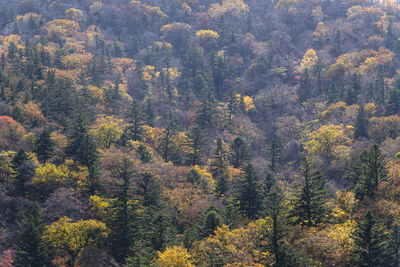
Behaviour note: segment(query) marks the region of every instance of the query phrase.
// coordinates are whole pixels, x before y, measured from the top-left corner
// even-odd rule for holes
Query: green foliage
[[[253,219],[258,215],[262,206],[262,202],[261,187],[259,178],[256,169],[250,162],[243,167],[241,179],[238,183],[237,187],[236,200],[238,204],[240,209],[249,217]]]
[[[47,130],[44,130],[35,141],[35,147],[34,151],[37,155],[39,160],[44,163],[46,163],[48,159],[52,158],[51,157],[51,154],[54,150],[54,143],[51,139],[50,134]]]
[[[289,216],[293,219],[293,223],[309,226],[314,226],[327,221],[327,216],[329,213],[329,208],[327,204],[330,198],[330,194],[325,181],[325,178],[320,170],[313,170],[311,161],[307,157],[304,161],[304,166],[302,172],[302,179],[301,184],[298,189],[292,204],[292,209]]]
[[[35,204],[31,209],[28,214],[27,218],[25,222],[22,230],[19,235],[19,241],[16,246],[15,257],[13,261],[13,266],[18,267],[47,267],[52,266],[47,248],[47,247],[42,236],[44,232],[44,223],[41,217],[39,205]]]
[[[369,209],[365,215],[364,219],[357,222],[357,226],[356,230],[352,233],[352,237],[354,240],[354,249],[352,252],[352,264],[355,266],[383,266],[385,258],[385,243],[386,236],[384,232],[384,228],[378,223],[375,217]]]

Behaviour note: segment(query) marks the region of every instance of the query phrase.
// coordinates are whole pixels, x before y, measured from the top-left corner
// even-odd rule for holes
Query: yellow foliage
[[[109,148],[113,142],[114,142],[118,141],[124,131],[121,128],[121,126],[122,120],[117,118],[114,116],[106,116],[108,117],[101,118],[97,120],[97,124],[92,131],[93,135],[97,141],[101,146],[105,148]]]
[[[311,71],[313,67],[317,64],[318,58],[315,50],[314,49],[310,49],[308,50],[307,50],[304,56],[298,69],[299,72],[302,72],[306,70]]]
[[[157,265],[161,267],[193,267],[195,266],[191,260],[191,256],[188,252],[186,248],[179,246],[168,247],[164,252],[158,252],[158,254]]]
[[[20,43],[21,39],[22,38],[18,35],[13,34],[6,37],[3,37],[3,46],[6,48],[8,48],[11,42],[12,42],[17,45]]]
[[[79,54],[75,53],[73,54],[69,54],[62,57],[61,60],[62,63],[66,69],[72,69],[86,65],[93,59],[93,55],[89,53],[83,54]]]
[[[103,103],[104,99],[103,94],[103,90],[97,87],[92,85],[88,85],[87,88],[87,89],[92,100],[97,103]]]
[[[249,12],[249,8],[247,4],[242,0],[223,0],[222,5],[215,3],[211,4],[210,7],[207,12],[212,18],[217,18],[227,13],[231,13],[233,15],[237,17],[240,17],[245,15]]]
[[[116,199],[103,198],[99,196],[95,195],[91,195],[89,199],[89,203],[92,211],[103,221],[107,219],[114,212],[112,208],[113,203]]]
[[[68,217],[62,217],[57,221],[46,227],[43,237],[49,246],[61,250],[65,251],[76,256],[82,249],[90,247],[95,247],[101,244],[107,238],[110,231],[103,222],[92,220],[81,220],[74,222]]]
[[[349,264],[350,254],[353,248],[353,239],[351,238],[351,234],[355,228],[356,224],[353,220],[348,220],[340,224],[330,224],[323,228],[310,228],[301,233],[302,238],[299,240],[297,245],[310,257],[317,261],[316,266],[346,266]]]
[[[78,22],[82,21],[84,17],[83,14],[83,12],[81,10],[73,8],[70,8],[65,11],[65,17],[70,20]]]
[[[255,104],[254,106],[253,99],[249,96],[245,96],[244,95],[243,100],[245,106],[245,110],[248,111],[254,109],[255,109]]]
[[[321,119],[326,120],[324,119],[328,119],[331,117],[335,117],[343,115],[346,110],[346,103],[342,101],[340,101],[330,105],[328,108],[321,113]]]
[[[186,3],[182,3],[182,7],[186,12],[190,14],[191,12],[192,14],[192,8]]]
[[[323,41],[327,36],[327,31],[324,23],[323,22],[319,22],[315,30],[312,35],[314,36],[314,40],[319,41]]]
[[[82,189],[87,190],[89,184],[87,178],[89,175],[88,168],[77,163],[70,159],[67,159],[63,164],[57,167],[57,166],[51,163],[47,163],[43,166],[38,167],[35,172],[35,175],[32,181],[33,186],[45,196],[55,190],[57,187],[69,185],[76,185]]]
[[[217,40],[219,38],[219,34],[216,32],[212,30],[200,30],[196,32],[196,36],[200,39]]]
[[[330,158],[343,157],[342,153],[348,154],[350,151],[350,146],[351,140],[349,137],[351,134],[352,129],[341,125],[324,125],[317,130],[312,132],[308,136],[308,141],[304,144],[304,149],[311,155]]]
[[[47,36],[50,40],[55,41],[57,41],[66,37],[70,37],[80,29],[79,25],[77,22],[65,19],[56,19],[47,23]]]

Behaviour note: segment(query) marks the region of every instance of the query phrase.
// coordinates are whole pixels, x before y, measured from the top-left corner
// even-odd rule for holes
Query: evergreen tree
[[[393,267],[399,267],[400,265],[400,228],[398,224],[394,224],[389,234],[388,240],[385,249],[387,255],[386,260],[384,266]]]
[[[388,171],[386,167],[386,161],[384,156],[379,146],[375,144],[368,150],[361,154],[362,159],[360,169],[353,174],[360,175],[353,179],[357,179],[357,183],[354,190],[358,199],[362,199],[366,197],[374,198],[377,190],[380,183],[388,178]]]
[[[298,90],[298,94],[299,100],[301,103],[309,99],[312,95],[312,86],[311,79],[309,74],[308,69],[304,69],[306,70],[304,71],[300,81],[300,85]]]
[[[88,167],[89,172],[90,192],[94,193],[94,192],[100,188],[99,173],[99,157],[96,145],[92,135],[88,132],[84,117],[79,115],[76,119],[72,127],[72,132],[69,138],[69,144],[66,146],[65,151],[66,155],[70,157],[75,161],[79,162],[83,165]]]
[[[211,164],[210,163],[211,173],[213,178],[216,182],[216,193],[220,196],[224,194],[228,189],[228,177],[229,173],[228,166],[226,159],[226,152],[223,146],[223,142],[221,138],[218,138],[216,142],[216,148],[214,154],[214,158]]]
[[[223,220],[222,219],[220,211],[214,207],[211,207],[203,214],[201,223],[199,227],[199,233],[201,237],[207,237],[213,234],[216,229],[222,225]]]
[[[354,135],[354,139],[366,138],[368,139],[369,138],[368,129],[369,120],[364,108],[364,105],[360,103],[359,107],[356,120],[355,127]]]
[[[374,216],[371,211],[367,211],[363,220],[357,222],[357,226],[352,235],[354,242],[354,248],[351,253],[351,262],[353,266],[371,267],[384,266],[383,264],[385,259],[385,242],[386,236],[384,233],[384,228],[379,224]]]
[[[270,146],[271,159],[270,162],[269,167],[272,172],[277,172],[278,165],[281,149],[281,145],[279,141],[275,139],[273,139]]]
[[[133,224],[135,221],[135,207],[131,200],[133,194],[131,186],[131,180],[135,174],[135,171],[133,167],[133,163],[127,158],[123,158],[112,170],[112,177],[118,181],[119,185],[119,189],[116,195],[116,200],[114,205],[115,215],[111,218],[110,227],[111,231],[110,238],[110,243],[114,257],[120,262],[121,262],[127,257],[130,246],[135,242],[135,228]]]
[[[133,99],[132,102],[131,106],[129,110],[128,118],[130,118],[132,122],[132,126],[130,128],[131,133],[133,141],[137,141],[142,139],[143,130],[142,125],[143,127],[143,117],[141,107],[139,102],[135,99]]]
[[[342,52],[342,48],[341,33],[339,29],[338,29],[335,34],[333,40],[333,52],[336,57],[339,56]]]
[[[241,178],[238,183],[237,188],[236,199],[239,204],[239,207],[249,218],[254,219],[260,211],[262,206],[262,201],[261,184],[258,177],[257,171],[251,163],[249,163],[243,167]]]
[[[201,104],[196,114],[196,119],[195,121],[197,125],[203,129],[207,128],[211,129],[215,127],[216,123],[215,116],[216,111],[212,102],[208,100]]]
[[[249,158],[249,154],[247,146],[243,140],[239,137],[235,138],[230,147],[231,151],[231,155],[230,159],[232,164],[234,168],[240,168],[244,162],[248,160]]]
[[[322,173],[318,170],[312,170],[312,165],[310,160],[306,158],[304,161],[304,166],[302,172],[303,181],[293,200],[293,207],[289,215],[290,217],[295,219],[293,223],[309,226],[317,225],[325,221],[329,211],[326,205],[329,199],[330,194],[329,192]]]
[[[158,182],[151,173],[147,172],[146,172],[142,174],[141,173],[140,178],[137,182],[137,189],[136,193],[141,197],[141,201],[144,206],[147,207],[153,207],[155,208],[160,207],[161,203],[161,197],[160,199],[161,192],[161,188]]]
[[[38,157],[38,158],[42,163],[46,163],[48,159],[52,158],[51,157],[51,154],[54,150],[54,143],[51,138],[50,133],[46,130],[44,130],[35,141],[35,147],[34,151]]]
[[[187,146],[189,147],[190,151],[187,156],[188,156],[187,160],[187,164],[194,166],[194,165],[198,165],[202,164],[202,151],[205,141],[205,137],[203,132],[200,127],[194,126],[196,127],[191,128],[188,133],[187,135],[188,139]]]
[[[388,102],[386,106],[386,115],[395,115],[399,113],[400,109],[400,98],[399,93],[397,88],[393,88],[390,92]],[[398,82],[397,80],[396,84]]]
[[[14,157],[12,161],[13,166],[16,172],[16,175],[14,183],[13,181],[14,187],[14,191],[16,195],[24,196],[26,192],[26,183],[32,179],[34,177],[36,168],[34,162],[29,158],[27,153],[23,150],[25,149],[20,149]]]
[[[172,147],[172,138],[175,133],[175,121],[170,118],[165,129],[163,131],[161,137],[162,140],[161,143],[162,156],[165,162],[168,162],[170,159]]]
[[[44,224],[41,217],[39,206],[36,203],[31,209],[24,224],[23,228],[19,235],[19,241],[16,246],[16,252],[15,257],[13,262],[13,266],[18,267],[46,267],[51,266],[49,259],[47,248],[44,241],[42,237],[44,230]]]

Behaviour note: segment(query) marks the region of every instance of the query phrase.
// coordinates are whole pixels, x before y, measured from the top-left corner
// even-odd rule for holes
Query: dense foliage
[[[304,266],[399,266],[400,233],[400,5],[392,1],[331,0],[107,0],[0,0],[0,266]]]

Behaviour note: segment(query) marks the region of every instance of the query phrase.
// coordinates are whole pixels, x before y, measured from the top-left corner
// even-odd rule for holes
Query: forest
[[[400,262],[400,5],[397,1],[334,0],[0,0],[0,267],[262,267],[332,266],[399,267]]]

